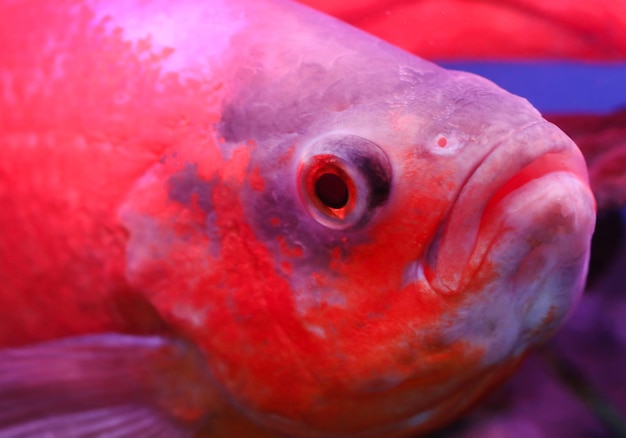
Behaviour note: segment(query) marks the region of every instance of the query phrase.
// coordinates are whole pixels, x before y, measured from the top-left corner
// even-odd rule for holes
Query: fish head
[[[542,341],[562,323],[582,291],[596,211],[583,159],[575,144],[523,99],[510,94],[486,80],[470,74],[445,70],[332,20],[286,4],[271,10],[282,29],[276,33],[271,20],[263,20],[264,2],[251,5],[240,29],[227,39],[228,54],[212,60],[212,71],[227,79],[214,88],[219,116],[206,117],[210,128],[201,142],[179,142],[137,184],[119,213],[129,233],[128,280],[146,294],[167,321],[203,350],[216,385],[228,400],[259,423],[295,436],[366,436],[429,429],[458,414],[514,370],[528,348]]]

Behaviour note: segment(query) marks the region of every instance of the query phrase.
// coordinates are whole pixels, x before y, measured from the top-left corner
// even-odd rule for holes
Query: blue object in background
[[[608,113],[626,106],[626,63],[534,62],[517,62],[437,61],[438,64],[446,68],[469,71],[488,78],[510,92],[525,97],[543,113],[553,114],[572,113]]]

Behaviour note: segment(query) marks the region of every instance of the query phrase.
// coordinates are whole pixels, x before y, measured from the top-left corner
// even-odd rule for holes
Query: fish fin
[[[0,436],[7,438],[50,436],[71,438],[88,437],[113,437],[117,438],[134,437],[191,437],[196,432],[190,428],[184,428],[152,409],[137,405],[119,405],[121,406],[108,407],[55,415],[16,424],[0,429]]]
[[[191,345],[179,340],[160,336],[137,336],[114,334],[102,334],[77,337],[0,350],[0,437],[27,437],[47,434],[66,437],[104,436],[117,437],[179,437],[191,436],[207,422],[220,405],[200,352]]]

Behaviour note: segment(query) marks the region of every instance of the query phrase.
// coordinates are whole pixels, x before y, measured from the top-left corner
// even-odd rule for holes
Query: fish
[[[0,309],[0,434],[4,436],[221,436],[368,437],[425,434],[456,418],[514,371],[528,352],[553,334],[575,307],[584,284],[596,209],[583,156],[572,140],[527,102],[477,75],[445,69],[304,6],[282,0],[123,0],[4,1],[0,5]]]

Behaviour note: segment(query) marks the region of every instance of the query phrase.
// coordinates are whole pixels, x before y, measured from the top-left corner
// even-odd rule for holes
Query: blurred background
[[[398,0],[299,0],[444,67],[475,72],[492,80],[511,92],[526,97],[551,121],[557,124],[577,142],[588,163],[592,188],[598,204],[598,220],[592,246],[589,278],[582,301],[565,326],[552,340],[532,353],[514,377],[464,418],[433,436],[469,438],[601,438],[626,437],[626,0]]]

